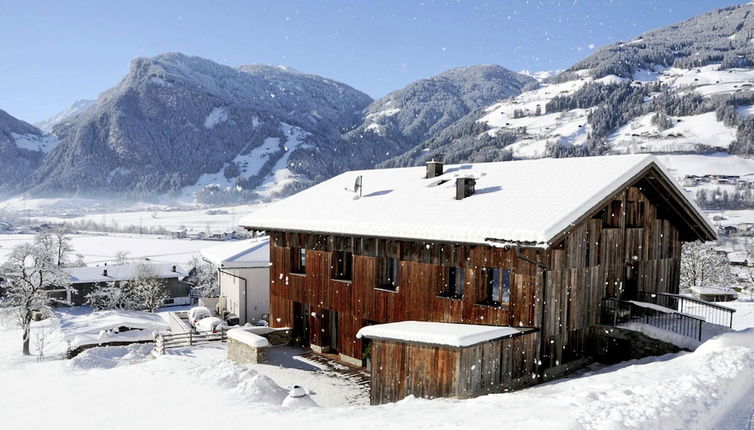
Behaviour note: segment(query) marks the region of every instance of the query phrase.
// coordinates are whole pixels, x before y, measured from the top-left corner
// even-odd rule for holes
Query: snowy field
[[[237,206],[221,207],[207,209],[183,210],[154,210],[111,212],[96,214],[89,214],[78,216],[34,216],[29,218],[33,221],[43,223],[74,223],[78,221],[91,222],[103,225],[117,227],[161,227],[170,231],[176,231],[185,230],[189,233],[218,233],[239,230],[238,222],[241,217],[254,211],[259,206],[249,205],[241,205]]]
[[[202,240],[174,239],[156,235],[100,234],[78,234],[70,236],[73,249],[70,255],[73,260],[76,254],[83,255],[85,264],[92,266],[115,261],[115,255],[120,251],[128,252],[127,258],[134,260],[148,258],[154,262],[160,262],[180,264],[186,264],[195,256],[200,257],[200,249],[219,245],[223,242]],[[34,235],[0,234],[0,262],[4,262],[14,246],[33,241]]]
[[[4,385],[0,393],[0,409],[5,428],[20,428],[32,424],[36,427],[61,429],[206,428],[228,428],[244,423],[255,428],[309,428],[317,424],[340,430],[355,427],[394,429],[466,429],[487,427],[493,417],[504,417],[506,428],[527,429],[612,429],[635,428],[677,429],[748,428],[754,403],[754,329],[727,334],[707,342],[692,353],[679,353],[633,361],[607,367],[596,366],[570,378],[513,393],[490,395],[468,400],[443,399],[429,400],[410,398],[397,403],[375,407],[365,406],[365,395],[332,375],[307,369],[304,360],[291,368],[266,365],[238,366],[226,360],[224,346],[197,347],[154,358],[148,345],[91,349],[68,361],[54,355],[64,346],[54,342],[56,322],[35,323],[34,331],[48,330],[48,352],[42,361],[20,355],[20,331],[5,324],[0,326],[0,373]],[[316,393],[311,396],[321,407],[313,409],[298,409],[280,406],[288,385],[299,384]]]
[[[4,213],[14,216],[18,224],[28,220],[34,223],[72,223],[89,222],[110,227],[123,228],[131,226],[135,228],[163,228],[170,231],[186,230],[190,233],[220,233],[239,229],[238,222],[240,218],[264,206],[264,204],[242,204],[230,206],[214,207],[180,204],[162,204],[158,205],[151,203],[72,198],[36,198],[32,199],[14,198],[0,202],[0,220]]]

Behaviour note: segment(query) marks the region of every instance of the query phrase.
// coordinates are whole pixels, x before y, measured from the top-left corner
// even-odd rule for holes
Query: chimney
[[[174,264],[172,267],[172,272],[177,272],[176,267]]]
[[[426,179],[433,178],[439,176],[443,174],[443,163],[434,159],[426,163],[427,168],[426,175]]]
[[[105,277],[109,276],[108,275],[107,269],[104,269],[103,272],[103,276]]]
[[[461,200],[474,194],[475,190],[475,182],[476,182],[474,178],[466,177],[465,178],[461,177],[456,179],[456,200]]]

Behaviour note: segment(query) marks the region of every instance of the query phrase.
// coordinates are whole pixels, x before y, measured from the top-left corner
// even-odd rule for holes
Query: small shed
[[[718,302],[733,301],[737,299],[738,295],[736,290],[731,287],[723,286],[716,286],[697,287],[692,287],[691,291],[694,296],[702,300],[713,302]]]
[[[732,252],[727,254],[727,259],[731,265],[740,266],[750,266],[750,259],[748,253],[744,252]]]
[[[538,343],[538,330],[532,328],[411,321],[404,321],[363,327],[357,334],[358,338],[368,338],[371,342],[369,356],[371,363],[371,404],[375,405],[398,401],[410,395],[427,398],[448,397],[466,398],[523,387],[536,383],[536,351]]]

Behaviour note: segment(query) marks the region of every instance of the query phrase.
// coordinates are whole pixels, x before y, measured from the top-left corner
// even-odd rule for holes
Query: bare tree
[[[116,264],[125,264],[129,261],[128,255],[130,254],[129,252],[124,250],[119,250],[121,251],[117,251],[114,258],[115,258]]]
[[[188,281],[194,284],[192,291],[195,296],[202,297],[219,297],[220,292],[217,267],[213,264],[194,256],[190,262],[190,264],[193,269],[188,279]]]
[[[72,252],[71,240],[69,236],[69,230],[64,227],[59,227],[52,230],[52,234],[54,238],[54,249],[56,258],[56,262],[59,267],[65,266],[68,261],[68,253]]]
[[[83,254],[77,253],[75,256],[75,260],[74,260],[67,265],[70,267],[85,267],[86,265]]]
[[[682,289],[686,289],[717,285],[729,285],[733,280],[729,265],[726,256],[715,253],[711,247],[700,242],[684,243],[682,251],[681,264],[680,285]]]
[[[24,355],[30,355],[30,335],[31,323],[36,313],[45,316],[53,315],[50,308],[47,288],[70,288],[70,278],[57,264],[56,255],[39,243],[33,244],[22,244],[14,247],[6,262],[0,269],[1,275],[6,281],[4,305],[10,306],[14,310],[18,326],[23,330],[23,342],[22,347]]]
[[[59,227],[54,229],[45,229],[39,232],[35,237],[35,244],[47,250],[53,255],[55,263],[58,267],[66,266],[68,254],[72,250],[70,237],[68,235],[69,231],[64,227]]]

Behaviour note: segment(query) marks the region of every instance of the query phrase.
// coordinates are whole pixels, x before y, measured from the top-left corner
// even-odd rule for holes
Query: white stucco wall
[[[259,268],[222,268],[219,274],[220,290],[220,296],[226,298],[226,307],[229,312],[238,315],[241,325],[249,322],[254,323],[264,315],[269,313],[269,266]],[[246,279],[246,287],[244,290],[244,281],[238,277]]]

